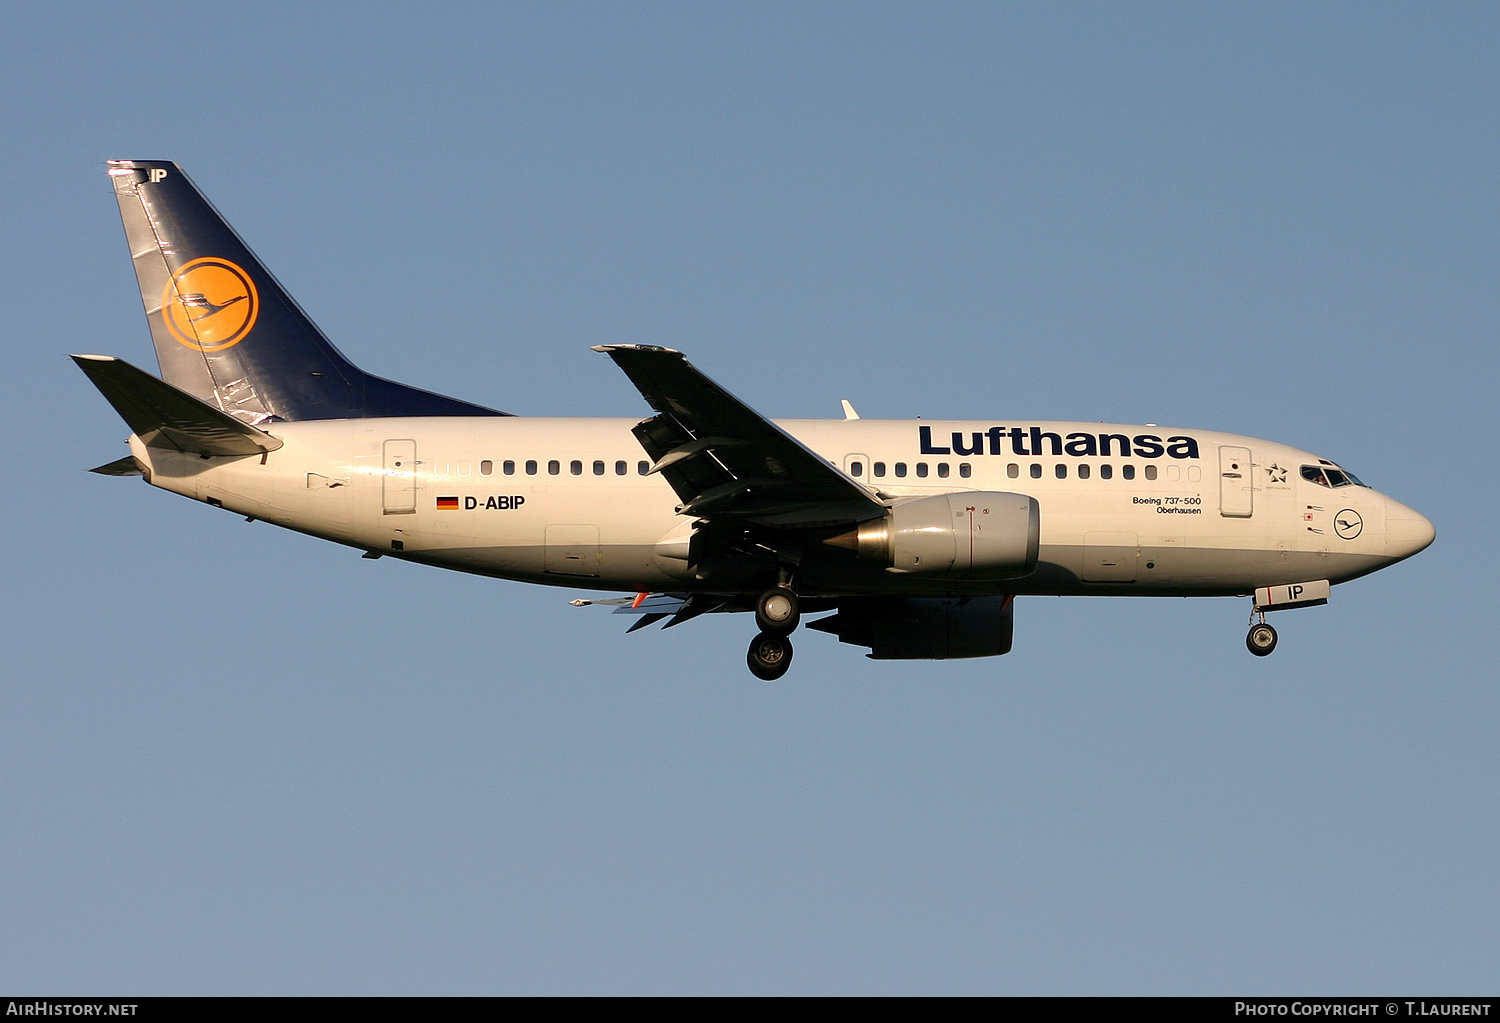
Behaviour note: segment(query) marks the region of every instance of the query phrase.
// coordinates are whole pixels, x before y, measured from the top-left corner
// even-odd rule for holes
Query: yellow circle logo
[[[180,343],[192,349],[207,352],[224,350],[243,340],[258,318],[258,293],[251,278],[241,267],[225,259],[209,257],[192,260],[175,273],[165,288],[162,301],[162,316],[169,330]]]

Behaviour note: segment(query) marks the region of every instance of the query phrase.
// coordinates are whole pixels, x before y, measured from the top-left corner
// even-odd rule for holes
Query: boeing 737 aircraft
[[[790,636],[804,613],[833,612],[809,625],[885,659],[998,656],[1011,650],[1015,597],[1023,595],[1253,596],[1248,649],[1269,655],[1278,640],[1265,612],[1327,603],[1331,588],[1421,552],[1434,538],[1434,527],[1419,513],[1371,489],[1333,461],[1279,443],[1196,429],[1006,419],[914,422],[861,420],[846,401],[843,420],[769,421],[719,387],[674,350],[646,345],[601,345],[656,413],[645,419],[522,418],[378,378],[358,369],[337,352],[174,162],[113,161],[108,164],[156,351],[161,379],[112,356],[82,355],[73,358],[131,428],[130,455],[93,471],[143,477],[151,485],[236,513],[342,543],[363,552],[507,579],[635,595],[596,601],[634,619],[630,631],[666,619],[667,628],[709,612],[751,612],[758,628],[747,655],[751,671],[763,680],[782,677],[793,658]]]

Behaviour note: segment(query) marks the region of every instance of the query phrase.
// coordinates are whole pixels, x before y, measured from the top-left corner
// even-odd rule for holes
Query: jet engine
[[[854,551],[858,556],[885,563],[887,571],[953,579],[1014,579],[1034,572],[1039,556],[1039,508],[1034,498],[1014,493],[966,491],[900,501],[882,518],[863,523],[856,529],[823,542]]]

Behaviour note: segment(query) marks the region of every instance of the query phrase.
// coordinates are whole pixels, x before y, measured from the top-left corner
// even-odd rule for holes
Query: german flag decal
[[[458,496],[440,496],[436,498],[436,506],[438,510],[458,510],[460,506]]]

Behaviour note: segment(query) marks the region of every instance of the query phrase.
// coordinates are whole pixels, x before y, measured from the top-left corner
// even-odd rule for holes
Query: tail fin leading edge
[[[163,161],[110,161],[108,165],[164,381],[248,423],[399,416],[497,416],[500,412],[376,377],[359,370],[334,348],[176,164]]]

